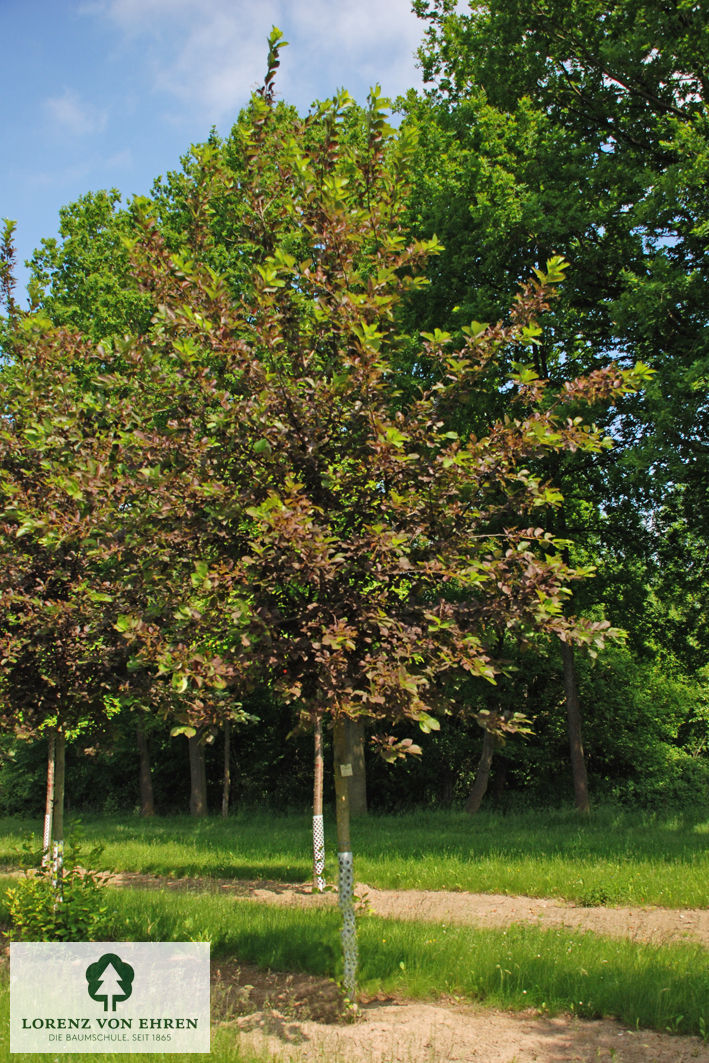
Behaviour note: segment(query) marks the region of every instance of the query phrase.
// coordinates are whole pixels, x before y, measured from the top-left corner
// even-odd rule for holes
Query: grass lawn
[[[659,946],[571,931],[521,924],[502,929],[481,929],[440,924],[404,922],[366,914],[359,919],[360,987],[366,993],[386,992],[413,999],[427,1000],[452,996],[514,1010],[532,1007],[546,1013],[569,1012],[584,1017],[616,1016],[627,1025],[705,1035],[709,997],[709,953],[699,945],[679,944]],[[281,971],[296,971],[329,977],[340,975],[339,924],[338,911],[276,907],[217,894],[164,894],[151,890],[109,890],[104,895],[108,908],[105,940],[210,940],[213,957],[237,957],[240,962]],[[0,922],[5,914],[0,901]]]
[[[457,812],[418,812],[400,816],[371,816],[354,822],[353,837],[357,878],[379,888],[456,889],[554,897],[583,902],[705,907],[709,901],[709,812],[656,816],[603,808],[584,823],[572,811],[469,817]],[[488,929],[386,920],[367,913],[359,919],[360,985],[366,993],[386,992],[422,1001],[446,995],[511,1009],[534,1008],[546,1013],[565,1011],[588,1017],[615,1016],[628,1025],[706,1036],[709,1028],[709,952],[696,944],[652,945],[530,925]],[[261,967],[331,977],[340,975],[339,912],[273,907],[216,893],[171,893],[137,890],[109,890],[105,940],[209,940],[215,956],[233,956]],[[101,867],[163,875],[270,879],[297,882],[310,878],[310,817],[304,814],[270,815],[260,812],[198,821],[183,817],[147,820],[85,817],[80,828],[86,847],[102,841]],[[18,865],[18,848],[32,830],[38,843],[40,822],[0,820],[0,863],[7,868]],[[235,1063],[260,1063],[226,1041],[218,1058]],[[328,824],[328,872],[335,877],[334,825]],[[7,922],[3,885],[0,881],[0,923]]]
[[[602,807],[583,823],[573,811],[505,815],[486,813],[471,817],[459,812],[418,811],[399,816],[371,816],[355,821],[353,828],[356,878],[376,888],[460,890],[561,898],[579,903],[704,907],[709,905],[709,809],[696,809],[684,814],[654,815]],[[84,817],[80,829],[87,845],[100,841],[104,846],[100,867],[161,875],[272,879],[296,883],[310,878],[310,818],[304,814],[276,815],[250,811],[230,817],[195,820],[185,817],[156,818],[152,820]],[[17,848],[31,832],[39,840],[41,825],[37,820],[0,819],[0,867],[18,864]],[[334,881],[336,870],[334,822],[326,823],[329,878]]]

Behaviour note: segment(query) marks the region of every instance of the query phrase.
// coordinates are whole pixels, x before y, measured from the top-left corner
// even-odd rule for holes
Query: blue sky
[[[191,143],[205,139],[212,125],[227,133],[237,112],[264,75],[267,34],[275,23],[291,44],[283,53],[277,88],[282,97],[302,108],[344,86],[362,103],[375,81],[392,97],[420,81],[414,54],[424,28],[410,10],[410,0],[43,0],[0,0],[0,38],[3,42],[0,88],[2,94],[0,186],[0,216],[17,220],[19,296],[28,276],[21,264],[44,237],[56,235],[59,208],[89,190],[117,187],[125,198],[149,191],[153,178],[176,166]]]

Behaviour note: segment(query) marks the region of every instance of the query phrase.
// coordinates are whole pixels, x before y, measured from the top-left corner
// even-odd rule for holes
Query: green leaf
[[[195,727],[184,725],[172,727],[169,736],[174,737],[181,735],[184,735],[189,738],[194,737],[197,732]]]
[[[422,732],[427,734],[433,731],[440,731],[440,723],[436,718],[425,712],[419,712],[415,717]]]

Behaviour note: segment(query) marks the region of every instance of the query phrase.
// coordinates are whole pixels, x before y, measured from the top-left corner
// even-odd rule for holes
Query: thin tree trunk
[[[336,720],[333,737],[338,857],[338,903],[343,917],[343,928],[341,934],[344,962],[344,987],[347,998],[354,1004],[356,1000],[357,950],[354,894],[353,856],[351,847],[350,828],[349,783],[353,770],[349,760],[350,744],[348,740],[347,720]]]
[[[314,736],[314,772],[313,795],[313,888],[319,891],[324,890],[326,883],[324,875],[325,869],[325,853],[323,811],[323,790],[324,768],[322,718],[318,717],[315,723]]]
[[[188,737],[190,773],[190,814],[195,817],[202,817],[207,815],[206,777],[206,772],[204,746],[200,739],[199,733]]]
[[[578,692],[576,666],[572,646],[568,643],[560,639],[567,718],[570,753],[570,759],[576,807],[579,812],[587,815],[590,811],[590,805],[587,774],[582,738],[582,716]],[[567,535],[565,512],[562,506],[559,515],[559,528],[562,535]],[[565,547],[562,552],[564,563],[568,565],[570,561],[569,548]],[[572,598],[567,604],[570,609],[574,603]]]
[[[139,755],[139,780],[141,804],[141,816],[150,817],[155,814],[154,799],[151,776],[151,770],[148,745],[142,721],[138,719],[136,723],[137,740]]]
[[[581,813],[590,813],[590,806],[587,775],[582,738],[582,717],[579,700],[575,661],[572,649],[568,643],[561,641],[561,651],[563,666],[565,697],[567,710],[567,721],[570,749],[570,755],[576,807]]]
[[[200,741],[199,746],[200,789],[202,796],[205,817],[208,813],[207,779],[206,768],[206,748],[204,743]]]
[[[65,735],[62,729],[58,728],[56,733],[55,750],[54,796],[52,809],[53,829],[52,864],[55,895],[56,901],[60,902],[62,898],[63,866],[64,862],[64,810],[65,788]]]
[[[347,720],[347,726],[349,749],[349,761],[352,765],[353,773],[349,781],[349,790],[350,812],[352,816],[367,815],[366,773],[364,751],[364,723],[360,720]]]
[[[52,857],[53,823],[53,811],[55,784],[56,744],[56,733],[53,729],[48,736],[48,750],[47,773],[45,811],[43,836],[42,863],[43,868],[49,867]]]
[[[231,785],[231,772],[230,768],[231,746],[231,722],[227,719],[224,724],[224,749],[223,772],[223,780],[221,810],[222,817],[227,817],[229,812]]]
[[[465,811],[470,814],[474,814],[479,810],[488,786],[493,757],[497,742],[497,737],[487,729],[483,729],[484,736],[482,750],[473,784],[465,806]]]

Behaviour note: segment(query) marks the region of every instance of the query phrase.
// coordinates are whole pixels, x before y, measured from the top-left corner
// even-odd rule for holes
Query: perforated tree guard
[[[313,856],[314,884],[317,889],[321,891],[325,889],[326,884],[324,875],[325,869],[325,853],[323,815],[313,815]]]
[[[53,891],[54,889],[55,906],[63,901],[63,877],[64,855],[64,841],[54,841],[53,848],[52,868],[53,874]]]
[[[358,953],[357,948],[355,919],[354,898],[353,856],[351,852],[339,852],[338,857],[338,886],[339,898],[338,902],[343,918],[343,928],[341,933],[344,961],[344,987],[347,998],[354,1003],[356,995],[356,977]]]
[[[51,815],[49,816],[45,815],[43,835],[43,844],[42,867],[46,868],[50,863],[52,851],[51,839],[52,827],[52,822]]]

